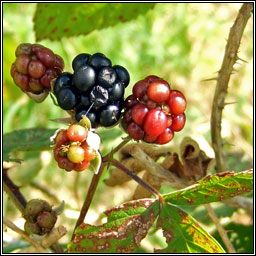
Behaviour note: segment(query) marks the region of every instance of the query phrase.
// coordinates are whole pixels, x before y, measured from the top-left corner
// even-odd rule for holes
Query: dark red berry
[[[55,78],[57,77],[57,71],[56,73],[55,69],[47,69],[45,73],[40,79],[40,81],[43,86],[47,88],[50,88],[51,86],[51,81]]]
[[[143,127],[144,127],[144,131],[148,134],[153,136],[157,136],[161,134],[167,127],[167,117],[164,112],[163,112],[160,110],[153,109],[149,111],[145,119]]]
[[[151,76],[147,76],[144,80],[145,82],[149,84],[160,79],[160,77],[153,75],[149,75]]]
[[[132,118],[136,124],[137,123],[138,125],[142,125],[144,122],[144,120],[149,110],[148,109],[144,104],[140,103],[133,106],[132,111]]]
[[[54,225],[57,219],[56,214],[51,212],[45,211],[43,212],[42,213],[38,215],[37,220],[38,225],[43,228],[52,228]]]
[[[29,79],[28,75],[24,75],[17,72],[15,72],[14,75],[13,79],[14,79],[15,84],[20,87],[23,91],[29,91],[28,87]]]
[[[138,103],[138,101],[135,96],[131,95],[127,97],[124,103],[125,108],[130,108],[136,104]]]
[[[42,48],[38,50],[37,49],[36,53],[35,53],[38,58],[45,66],[49,68],[53,68],[55,65],[56,61],[56,57],[54,53],[48,48]]]
[[[147,92],[148,87],[148,83],[143,80],[142,80],[140,81],[139,81],[134,85],[133,90],[133,95],[136,97],[134,98],[142,99],[145,95]]]
[[[164,132],[157,137],[156,142],[158,144],[165,144],[171,141],[174,136],[174,131],[173,133],[172,129],[168,128],[166,128]]]
[[[29,56],[27,55],[21,55],[17,57],[15,63],[16,68],[19,73],[24,74],[28,74],[28,66],[31,60]]]
[[[41,84],[39,79],[31,78],[29,80],[29,85],[30,91],[34,93],[38,93],[42,92],[42,91],[44,88],[42,84]]]
[[[143,140],[144,138],[144,141],[151,143],[155,142],[158,136],[153,136],[149,134],[145,134]]]
[[[126,110],[123,115],[123,118],[124,120],[127,124],[131,122],[132,120],[132,108],[131,108],[127,110]]]
[[[176,90],[172,90],[170,94],[170,98],[169,99],[168,104],[170,108],[171,113],[177,115],[181,114],[185,111],[186,107],[186,100],[184,96],[180,91]]]
[[[170,128],[174,131],[178,132],[178,131],[182,130],[185,124],[186,120],[186,118],[185,113],[181,113],[183,114],[175,115],[173,117],[172,124]]]
[[[137,140],[142,140],[144,136],[144,132],[142,128],[143,127],[141,127],[135,123],[133,122],[132,122],[128,124],[127,129],[128,134],[134,139]]]
[[[46,71],[46,67],[43,65],[41,61],[37,60],[34,60],[30,61],[30,62],[28,66],[28,72],[30,76],[34,78],[38,78],[42,77],[42,76],[45,72]]]

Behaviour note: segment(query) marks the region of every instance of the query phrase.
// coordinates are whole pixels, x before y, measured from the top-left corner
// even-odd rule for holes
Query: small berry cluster
[[[59,131],[55,139],[54,157],[57,162],[59,167],[68,171],[74,170],[78,172],[82,171],[86,169],[90,166],[90,162],[94,160],[96,156],[96,150],[89,146],[87,142],[88,134],[88,129],[81,125],[77,124],[73,124],[66,130],[63,129]]]
[[[32,234],[43,235],[48,233],[51,231],[55,224],[57,219],[57,215],[55,211],[53,211],[51,206],[44,200],[38,199],[31,199],[27,204],[24,213],[24,217],[26,221],[24,225],[24,229],[28,234]]]
[[[136,140],[143,140],[150,143],[165,144],[172,140],[174,133],[183,129],[186,119],[184,112],[186,108],[186,100],[183,94],[179,91],[175,90],[171,90],[170,85],[164,80],[156,76],[151,75],[142,80],[138,81],[133,88],[133,94],[127,97],[125,101],[125,110],[122,124],[129,135]]]
[[[62,58],[58,55],[53,53],[53,51],[39,44],[35,44],[23,43],[17,47],[15,52],[16,58],[15,62],[11,65],[11,75],[15,83],[22,91],[26,92],[30,92],[35,94],[39,94],[45,91],[50,91],[51,81],[55,78],[60,74],[61,74],[64,67],[64,62]]]
[[[130,77],[128,71],[123,67],[119,65],[112,66],[111,60],[101,53],[96,53],[92,55],[85,53],[83,53],[76,56],[73,60],[72,65],[74,72],[73,74],[66,72],[60,75],[55,82],[53,90],[60,107],[65,110],[74,110],[77,122],[81,121],[82,115],[86,115],[90,120],[93,128],[95,128],[99,125],[106,127],[112,126],[116,124],[120,118],[123,107],[125,88],[129,85]]]

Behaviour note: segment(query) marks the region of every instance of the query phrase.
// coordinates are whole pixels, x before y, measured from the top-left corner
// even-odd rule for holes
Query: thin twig
[[[76,228],[82,223],[83,223],[85,217],[87,213],[91,203],[97,187],[98,183],[103,172],[105,166],[110,158],[112,158],[113,154],[120,150],[123,146],[129,142],[131,138],[126,138],[108,154],[102,158],[102,164],[98,173],[99,174],[94,174],[87,193],[85,200],[81,209],[79,218],[77,220],[72,236],[71,240],[73,240],[75,233]]]
[[[115,159],[111,159],[110,162],[113,165],[124,172],[133,179],[147,190],[152,194],[157,197],[160,201],[160,202],[164,204],[165,203],[163,198],[159,192],[154,188],[147,183],[134,173],[131,171],[120,162]]]
[[[92,201],[94,195],[100,178],[103,172],[105,165],[105,163],[103,163],[100,168],[98,173],[93,175],[93,177],[88,190],[87,195],[84,202],[80,212],[79,218],[78,218],[75,226],[74,229],[71,240],[73,240],[73,239],[75,235],[75,231],[78,226],[83,223],[85,217],[88,211],[90,205]]]
[[[23,215],[27,203],[25,198],[24,197],[21,193],[18,186],[15,185],[9,177],[8,174],[8,169],[3,169],[2,175],[3,179],[3,186],[4,190],[8,195],[13,202]]]
[[[19,228],[13,223],[9,220],[7,218],[3,217],[3,223],[8,227],[17,233],[26,240],[34,247],[35,247],[38,253],[47,253],[47,251],[38,243],[29,237],[29,235]]]
[[[221,172],[226,170],[223,155],[222,149],[221,126],[222,112],[225,104],[225,99],[227,92],[229,80],[231,75],[233,71],[233,66],[239,58],[237,55],[238,50],[243,32],[251,13],[253,7],[253,3],[244,3],[239,11],[239,12],[234,24],[230,30],[230,31],[221,68],[218,75],[214,98],[213,101],[211,119],[211,129],[212,145],[215,152],[216,164],[217,172]]]
[[[217,217],[210,204],[205,204],[205,207],[210,217],[214,223],[226,247],[227,247],[228,253],[236,253],[236,252],[233,246],[228,237],[226,232],[223,228]]]

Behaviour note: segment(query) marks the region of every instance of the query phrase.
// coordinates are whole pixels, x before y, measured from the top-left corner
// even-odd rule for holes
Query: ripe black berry
[[[109,105],[105,107],[104,107],[101,111],[99,115],[99,120],[101,125],[107,127],[111,126],[117,123],[117,122],[121,116],[121,112],[118,106],[114,105]]]
[[[80,97],[80,102],[79,106],[88,107],[92,104],[91,103],[90,100],[89,95],[85,94],[81,94]]]
[[[74,71],[80,66],[82,66],[88,64],[89,59],[91,55],[86,53],[82,53],[78,55],[73,59],[72,63],[72,67]]]
[[[115,65],[114,67],[113,65],[113,69],[116,71],[117,75],[117,79],[124,84],[125,87],[127,87],[130,81],[130,76],[128,72],[124,67],[119,65]]]
[[[70,110],[74,108],[77,103],[77,98],[76,94],[71,90],[73,89],[67,88],[62,88],[57,95],[57,100],[60,107],[65,110]]]
[[[103,106],[106,105],[109,98],[108,91],[103,87],[98,85],[94,87],[90,93],[90,101],[93,105],[94,110],[95,109],[98,109]]]
[[[60,75],[59,75],[54,84],[54,86],[53,90],[55,95],[57,95],[60,90],[65,87],[70,87],[72,84],[72,74],[67,72],[65,72]]]
[[[112,101],[116,101],[123,98],[124,96],[125,89],[125,85],[120,82],[115,82],[112,87],[108,88],[109,96],[109,100]]]
[[[79,67],[75,70],[73,77],[73,85],[79,90],[83,92],[85,92],[94,85],[96,76],[96,74],[93,68],[88,65],[84,65]]]
[[[100,53],[97,53],[93,54],[90,58],[88,64],[89,62],[89,66],[90,65],[97,70],[98,70],[103,67],[108,67],[112,66],[112,64],[110,60],[106,57],[105,56],[104,54]]]

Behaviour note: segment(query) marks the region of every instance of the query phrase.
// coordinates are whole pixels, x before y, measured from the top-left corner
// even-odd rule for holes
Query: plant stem
[[[26,240],[36,249],[38,253],[47,253],[47,251],[38,243],[29,237],[29,235],[25,232],[19,228],[13,223],[9,220],[7,218],[3,217],[3,223],[8,227],[17,233]]]
[[[128,175],[138,183],[155,196],[157,197],[162,204],[165,204],[165,202],[163,198],[159,192],[154,188],[152,187],[138,176],[127,168],[121,163],[115,159],[111,159],[110,162],[112,164],[116,167],[124,172]]]
[[[210,204],[205,204],[205,207],[210,217],[214,223],[226,247],[227,247],[228,253],[236,253],[236,252],[233,246],[228,237],[226,232],[223,228],[217,217]]]
[[[8,195],[13,202],[23,215],[24,215],[24,212],[27,202],[26,200],[20,191],[18,186],[15,185],[9,177],[8,174],[8,169],[3,169],[3,175],[2,173],[3,179],[3,186],[4,190]],[[57,242],[56,241],[50,248],[55,252],[63,252],[62,248],[61,248]],[[25,232],[21,230],[23,232],[26,234]],[[8,224],[10,221],[8,222],[7,220]],[[13,227],[16,225],[12,224],[14,225]],[[22,235],[23,237],[25,236],[23,235]]]
[[[118,152],[124,145],[128,143],[131,139],[129,136],[128,138],[126,138],[108,154],[102,158],[102,164],[98,173],[99,174],[94,174],[94,175],[90,184],[85,200],[81,209],[79,218],[77,220],[72,236],[71,240],[73,240],[75,235],[74,233],[77,227],[82,223],[83,223],[85,217],[87,213],[91,203],[97,187],[98,183],[103,172],[104,168],[107,163],[108,160],[112,157],[114,153]]]
[[[222,112],[225,105],[225,99],[227,92],[229,80],[231,75],[233,71],[233,66],[239,58],[237,54],[239,47],[242,35],[245,27],[253,9],[253,3],[244,3],[240,9],[236,19],[230,31],[221,68],[218,75],[217,79],[217,83],[214,96],[211,115],[211,129],[212,145],[215,152],[216,166],[217,172],[221,172],[226,170],[222,149],[221,126]]]
[[[94,174],[88,190],[86,198],[81,209],[79,218],[78,218],[75,226],[74,229],[71,240],[73,240],[75,235],[74,233],[77,227],[82,223],[83,223],[85,217],[88,211],[90,205],[92,201],[94,195],[100,178],[103,172],[105,165],[105,163],[103,163],[100,168],[98,174]]]
[[[23,215],[27,203],[25,198],[24,197],[21,193],[18,186],[15,185],[9,177],[8,174],[8,169],[3,169],[3,174],[2,172],[3,180],[3,186],[4,190],[8,195],[13,202]]]

